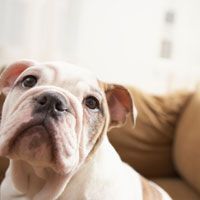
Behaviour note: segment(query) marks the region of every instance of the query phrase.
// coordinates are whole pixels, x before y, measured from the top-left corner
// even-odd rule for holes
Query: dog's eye
[[[90,109],[94,110],[95,109],[99,109],[99,102],[97,98],[93,96],[89,96],[85,98],[84,102],[86,106]]]
[[[37,78],[35,76],[29,75],[27,76],[25,76],[22,81],[22,86],[25,88],[30,88],[36,85],[37,81]]]

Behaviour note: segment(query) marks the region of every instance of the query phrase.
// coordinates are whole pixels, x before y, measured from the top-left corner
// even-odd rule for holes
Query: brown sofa
[[[164,96],[157,96],[146,94],[134,88],[128,88],[134,97],[134,100],[138,111],[138,115],[136,127],[133,129],[132,125],[129,119],[124,127],[111,130],[109,134],[110,140],[121,156],[123,160],[127,162],[143,175],[148,178],[153,180],[163,187],[175,200],[200,200],[200,170],[200,154],[198,148],[200,145],[200,122],[197,121],[200,120],[200,94],[197,92],[193,93],[189,92],[180,92]],[[8,165],[8,161],[4,158],[0,158],[0,181],[4,173]],[[1,97],[0,101],[3,102],[3,97]]]
[[[111,130],[109,134],[110,140],[125,162],[129,163],[129,164],[146,177],[153,180],[167,191],[174,200],[200,200],[200,118],[200,93],[197,91],[193,93],[191,92],[178,92],[164,96],[156,96],[143,93],[136,89],[128,87],[134,98],[135,104],[138,111],[138,116],[136,126],[133,130],[130,119],[124,127]]]

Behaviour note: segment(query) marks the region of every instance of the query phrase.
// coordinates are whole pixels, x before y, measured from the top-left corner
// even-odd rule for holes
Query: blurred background
[[[169,92],[178,88],[194,89],[200,79],[200,0],[87,0],[0,0],[0,64],[4,64],[20,58],[30,58],[40,60],[71,60],[94,71],[102,80],[113,82],[128,83],[145,90],[156,93],[162,93]]]

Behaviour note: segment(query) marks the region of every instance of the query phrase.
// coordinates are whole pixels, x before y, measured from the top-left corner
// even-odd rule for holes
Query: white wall
[[[157,0],[150,1],[144,0],[137,1],[129,0],[115,0],[117,1],[109,0],[103,0],[99,1],[95,0],[88,0],[81,3],[79,26],[77,40],[78,40],[76,54],[80,60],[85,62],[103,78],[112,81],[121,81],[140,85],[142,88],[152,83],[152,73],[154,73],[154,69],[158,60],[159,50],[160,35],[164,5],[163,1]]]
[[[200,0],[194,0],[101,0],[22,0],[0,0],[0,21],[1,25],[0,36],[0,49],[1,63],[9,61],[18,58],[25,57],[43,60],[50,60],[59,59],[66,60],[68,57],[75,61],[87,66],[97,73],[102,79],[110,81],[130,83],[149,91],[158,92],[165,92],[175,88],[186,87],[193,87],[200,77]],[[172,56],[168,59],[160,57],[161,43],[166,38],[172,42]],[[166,10],[173,10],[175,14],[175,21],[173,25],[166,25],[164,18]]]
[[[87,0],[78,5],[80,12],[79,25],[77,39],[77,49],[75,53],[77,57],[93,67],[90,67],[107,80],[125,82],[133,84],[150,91],[161,92],[170,90],[176,88],[184,87],[188,88],[193,87],[200,77],[200,0],[154,0],[150,1],[146,0],[118,0],[114,1],[110,0]],[[172,57],[169,59],[164,59],[160,57],[161,42],[165,38],[169,38],[172,43]],[[167,10],[173,10],[175,14],[175,21],[173,25],[166,25],[164,21],[164,15]]]

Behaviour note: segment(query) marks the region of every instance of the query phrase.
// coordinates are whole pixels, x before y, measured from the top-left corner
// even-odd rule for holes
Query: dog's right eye
[[[85,98],[84,101],[85,105],[90,109],[92,110],[99,109],[99,102],[97,98],[93,96],[89,96]]]
[[[30,88],[36,85],[37,81],[37,78],[35,76],[29,75],[27,76],[25,76],[22,81],[22,87],[26,88]]]

